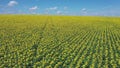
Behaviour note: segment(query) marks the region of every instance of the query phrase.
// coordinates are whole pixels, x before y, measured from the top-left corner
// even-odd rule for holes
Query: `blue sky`
[[[94,16],[98,15],[96,16],[120,16],[120,0],[0,0],[0,14],[46,14],[61,15],[81,15]]]

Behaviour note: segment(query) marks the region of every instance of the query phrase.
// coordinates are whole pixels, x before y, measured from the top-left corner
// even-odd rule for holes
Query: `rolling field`
[[[120,18],[114,17],[100,17],[74,16],[50,16],[20,15],[0,15],[0,68],[120,68]]]

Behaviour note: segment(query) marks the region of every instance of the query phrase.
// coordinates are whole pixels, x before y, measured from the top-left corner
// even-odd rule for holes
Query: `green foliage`
[[[95,68],[119,68],[120,66],[120,18],[110,17],[90,17],[60,16],[46,16],[18,15],[0,15],[0,68],[83,68],[90,68],[88,67]]]

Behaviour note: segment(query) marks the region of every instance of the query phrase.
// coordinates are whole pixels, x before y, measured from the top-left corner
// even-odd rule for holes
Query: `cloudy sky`
[[[45,14],[60,15],[85,15],[89,16],[87,15],[91,15],[94,16],[92,15],[107,16],[120,16],[120,0],[0,0],[0,14]]]

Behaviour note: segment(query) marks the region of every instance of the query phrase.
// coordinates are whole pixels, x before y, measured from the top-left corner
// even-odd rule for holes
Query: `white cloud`
[[[80,15],[86,15],[88,13],[86,8],[82,8],[80,13],[82,14]]]
[[[62,11],[57,11],[57,14],[62,14]]]
[[[28,9],[31,11],[33,11],[38,9],[38,7],[36,6],[34,6]]]
[[[9,1],[8,6],[12,6],[10,7],[17,5],[19,3],[16,1]]]
[[[69,8],[65,6],[63,9],[66,10]]]
[[[86,8],[82,8],[81,11],[86,11]]]
[[[47,10],[57,10],[59,8],[57,7],[49,7],[51,8],[47,8]]]

